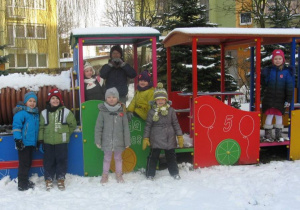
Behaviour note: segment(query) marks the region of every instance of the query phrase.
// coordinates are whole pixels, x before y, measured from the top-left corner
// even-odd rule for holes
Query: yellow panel
[[[293,112],[292,110],[291,121],[291,134],[290,151],[290,159],[295,160],[296,160],[300,159],[300,131],[299,127],[300,123],[300,110],[294,110]]]

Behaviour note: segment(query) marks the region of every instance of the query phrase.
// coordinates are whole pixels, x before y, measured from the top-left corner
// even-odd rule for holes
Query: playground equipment
[[[291,141],[280,143],[260,143],[260,114],[260,91],[253,90],[260,90],[260,53],[261,45],[280,43],[291,43],[292,53],[291,65],[295,66],[296,43],[300,37],[300,29],[262,29],[220,28],[182,28],[171,31],[162,42],[167,49],[167,60],[168,80],[167,85],[169,97],[173,102],[173,106],[176,110],[179,121],[184,132],[189,133],[194,143],[193,147],[176,149],[176,153],[185,152],[192,153],[194,157],[194,168],[216,165],[250,164],[259,163],[259,148],[265,146],[271,146],[286,145],[289,150],[289,159],[300,159],[300,143],[299,139],[300,133],[296,128],[300,120],[300,112],[296,109],[293,102],[290,108],[291,112],[289,129]],[[152,70],[154,87],[157,83],[156,43],[160,34],[156,29],[144,27],[112,28],[105,28],[94,28],[76,29],[72,31],[70,43],[73,50],[74,70],[77,76],[77,86],[80,91],[74,91],[70,94],[65,93],[66,97],[65,101],[74,101],[78,105],[71,110],[80,112],[80,127],[73,133],[69,146],[69,158],[68,173],[84,176],[96,176],[101,175],[103,154],[94,144],[94,126],[98,114],[97,105],[102,101],[85,101],[83,75],[83,47],[91,45],[133,45],[134,68],[138,70],[138,47],[148,45],[152,46]],[[225,51],[227,47],[240,45],[245,44],[251,47],[251,96],[250,111],[242,111],[225,104],[225,96],[227,96],[229,105],[231,96],[241,94],[237,92],[226,92],[225,87],[224,75],[225,69]],[[208,93],[199,92],[197,88],[197,47],[201,44],[213,44],[221,46],[221,83],[220,92]],[[184,45],[191,45],[193,57],[193,93],[173,92],[171,85],[171,46]],[[144,125],[144,121],[134,117],[130,123],[131,140],[132,146],[123,153],[123,165],[124,173],[146,167],[146,160],[149,150],[142,151],[142,141]],[[17,152],[14,148],[14,142],[11,134],[0,135],[0,178],[7,175],[16,177],[18,164],[17,157]],[[37,152],[34,157],[32,173],[43,174],[42,165],[42,153]],[[220,96],[222,100],[219,100],[211,96]],[[254,64],[254,51],[256,55],[256,60]],[[11,121],[6,117],[7,123]],[[46,89],[40,92],[46,93]],[[113,165],[110,170],[114,171]]]

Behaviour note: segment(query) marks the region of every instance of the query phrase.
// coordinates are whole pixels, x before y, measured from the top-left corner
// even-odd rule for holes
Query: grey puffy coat
[[[95,130],[95,144],[100,144],[103,151],[121,151],[125,149],[125,147],[130,146],[130,133],[128,123],[127,115],[123,111],[122,105],[119,110],[115,112],[111,112],[107,109],[103,103],[98,105],[98,109],[100,110],[96,123]]]
[[[144,138],[149,138],[150,140],[150,144],[152,148],[164,149],[168,149],[166,150],[177,148],[177,145],[176,136],[183,136],[182,131],[178,122],[177,117],[175,111],[172,107],[169,107],[168,111],[168,115],[164,116],[159,113],[159,120],[157,121],[153,121],[153,116],[155,112],[152,108],[148,113],[146,124],[144,131]]]

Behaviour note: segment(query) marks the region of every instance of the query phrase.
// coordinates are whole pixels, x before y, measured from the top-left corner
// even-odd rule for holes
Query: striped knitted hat
[[[168,96],[167,91],[163,88],[163,84],[162,83],[158,83],[157,86],[154,91],[154,100],[161,99],[166,99],[168,102]]]

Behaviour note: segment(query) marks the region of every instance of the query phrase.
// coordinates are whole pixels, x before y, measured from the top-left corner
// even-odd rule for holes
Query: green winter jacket
[[[63,106],[58,108],[55,112],[50,112],[46,109],[42,111],[40,115],[39,140],[43,140],[45,142],[43,143],[54,145],[56,144],[69,143],[71,135],[76,128],[77,127],[77,123],[75,118],[72,112],[68,109]]]

